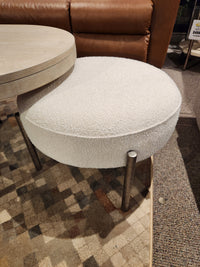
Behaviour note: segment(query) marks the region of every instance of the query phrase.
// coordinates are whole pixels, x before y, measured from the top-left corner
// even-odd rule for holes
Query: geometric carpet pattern
[[[91,169],[77,168],[61,164],[39,153],[43,167],[41,171],[36,171],[31,160],[14,116],[10,116],[0,124],[0,232],[0,267],[67,267],[82,266],[86,267],[107,266],[150,266],[150,219],[151,207],[150,192],[147,186],[147,182],[149,174],[149,161],[143,162],[137,166],[135,182],[131,186],[131,196],[130,209],[127,213],[120,210],[124,168],[108,169]]]

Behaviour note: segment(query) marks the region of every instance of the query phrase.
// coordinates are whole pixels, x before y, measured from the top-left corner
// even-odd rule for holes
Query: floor
[[[185,118],[179,120],[176,130],[166,146],[160,151],[154,155],[154,171],[153,210],[153,266],[158,267],[168,266],[183,267],[189,266],[193,267],[200,266],[200,190],[200,134],[195,119],[189,118]]]
[[[137,166],[135,185],[131,190],[132,199],[130,211],[125,213],[120,210],[124,168],[106,170],[90,169],[81,169],[60,164],[39,153],[44,168],[39,172],[35,170],[14,117],[12,116],[0,124],[0,168],[1,172],[0,193],[0,267],[72,267],[76,266],[93,267],[101,266],[105,267],[116,266],[149,266],[150,256],[150,218],[151,204],[150,193],[145,183],[149,176],[149,163],[145,162]]]
[[[182,94],[182,105],[180,117],[196,117],[196,114],[197,106],[199,106],[199,100],[200,80],[200,60],[197,60],[193,57],[191,57],[189,62],[188,63],[188,67],[184,72],[183,69],[183,65],[184,59],[180,54],[180,49],[176,49],[176,53],[173,49],[171,49],[171,54],[170,52],[166,58],[165,63],[162,69],[163,70],[174,80]]]
[[[180,50],[177,48],[175,53],[172,49],[166,60],[163,70],[175,81],[181,91],[183,100],[181,112],[181,118],[172,137],[163,149],[154,155],[154,172],[153,227],[153,266],[157,267],[170,266],[182,267],[185,266],[200,266],[200,206],[200,133],[195,119],[197,108],[200,104],[199,94],[200,92],[200,61],[193,58],[189,61],[188,70],[182,71],[182,65],[184,61],[180,55]]]

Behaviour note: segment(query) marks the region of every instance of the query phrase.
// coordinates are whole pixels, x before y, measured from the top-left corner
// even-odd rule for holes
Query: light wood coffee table
[[[13,97],[38,88],[51,82],[66,73],[70,74],[76,59],[76,52],[75,41],[73,35],[63,30],[51,27],[31,25],[0,25],[0,101]],[[40,169],[41,165],[35,149],[28,138],[19,119],[19,115],[17,112],[15,115],[19,126],[22,133],[36,169]]]

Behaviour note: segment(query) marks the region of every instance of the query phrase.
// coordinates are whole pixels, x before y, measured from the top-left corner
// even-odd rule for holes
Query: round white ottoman
[[[61,78],[37,90],[17,97],[21,120],[30,139],[35,146],[46,155],[62,163],[79,167],[94,168],[112,168],[126,165],[127,152],[133,149],[137,154],[137,161],[145,159],[152,155],[166,144],[173,132],[178,119],[181,103],[181,96],[177,87],[170,77],[162,71],[148,64],[131,59],[108,57],[87,57],[77,59],[72,73],[67,79]]]

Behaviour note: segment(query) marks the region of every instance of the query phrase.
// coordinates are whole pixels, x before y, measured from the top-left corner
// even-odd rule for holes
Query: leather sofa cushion
[[[71,18],[72,28],[73,32],[78,33],[98,33],[121,34],[148,34],[151,21],[152,11],[153,9],[151,0],[71,0]]]
[[[33,0],[35,1],[28,0],[0,0],[0,23],[15,24],[37,24],[41,25],[52,26],[64,29],[70,31],[69,14],[69,0]]]
[[[98,34],[78,34],[74,34],[76,44],[78,57],[87,56],[113,56],[131,58],[146,62],[147,58],[147,54],[150,35],[120,35]]]

